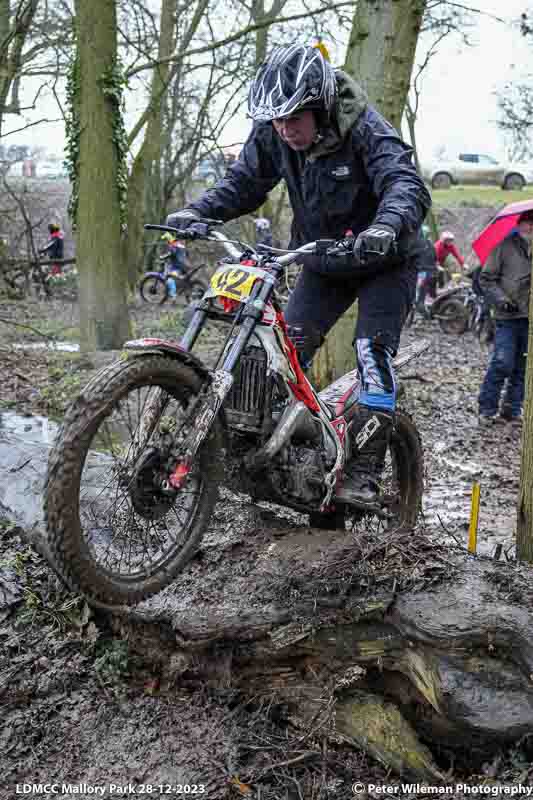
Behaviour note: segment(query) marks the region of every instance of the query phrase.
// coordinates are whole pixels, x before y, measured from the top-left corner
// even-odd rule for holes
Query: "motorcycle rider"
[[[439,238],[435,243],[435,252],[438,265],[441,268],[439,277],[443,280],[439,285],[443,286],[447,279],[449,281],[449,274],[447,278],[445,265],[447,260],[450,255],[455,259],[461,269],[464,267],[464,258],[460,253],[455,243],[455,236],[453,232],[447,230],[442,232]]]
[[[396,399],[396,383],[392,363],[399,344],[401,330],[414,297],[417,270],[411,259],[421,235],[419,229],[432,200],[411,161],[412,149],[402,141],[395,129],[370,105],[362,88],[347,74],[332,67],[318,49],[297,44],[275,48],[257,72],[248,94],[248,111],[255,124],[236,162],[230,166],[224,178],[187,208],[168,216],[167,225],[183,229],[201,216],[227,221],[258,209],[279,181],[285,179],[293,212],[291,248],[319,238],[340,239],[351,233],[347,255],[330,257],[324,254],[302,255],[303,268],[284,314],[303,365],[307,364],[337,319],[358,299],[359,307],[354,343],[362,388],[358,413],[351,427],[354,456],[347,464],[343,485],[335,496],[342,502],[371,503],[376,499],[386,445],[393,424]]]

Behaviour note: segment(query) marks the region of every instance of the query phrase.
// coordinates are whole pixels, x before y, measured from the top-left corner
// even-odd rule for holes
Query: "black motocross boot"
[[[366,406],[360,406],[349,430],[352,454],[346,466],[342,486],[336,493],[335,498],[343,503],[359,505],[376,503],[379,493],[379,481],[384,465],[387,446],[393,424],[393,416],[392,412],[378,411]]]

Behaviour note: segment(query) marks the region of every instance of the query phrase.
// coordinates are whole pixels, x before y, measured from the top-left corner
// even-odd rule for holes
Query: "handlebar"
[[[200,218],[192,223],[195,228],[178,229],[167,225],[149,224],[144,225],[145,230],[156,230],[175,234],[177,238],[185,240],[198,240],[217,241],[221,243],[230,257],[240,259],[243,251],[234,246],[236,244],[256,252],[254,248],[237,240],[231,240],[222,232],[211,230],[211,226],[224,224],[219,220],[213,220],[205,218]],[[277,263],[282,266],[287,266],[298,260],[299,256],[303,254],[313,254],[319,252],[329,256],[342,255],[348,252],[346,245],[341,242],[331,239],[323,239],[311,242],[293,250],[282,250],[275,248],[265,247],[266,251],[271,251]]]

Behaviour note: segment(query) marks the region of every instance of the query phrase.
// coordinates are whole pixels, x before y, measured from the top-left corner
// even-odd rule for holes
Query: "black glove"
[[[497,310],[504,313],[516,313],[519,311],[519,307],[513,302],[509,301],[501,301],[497,306]]]
[[[185,230],[192,224],[198,221],[201,217],[199,213],[193,209],[186,208],[168,215],[166,221],[165,225],[181,230]]]
[[[363,263],[368,260],[380,259],[390,254],[396,241],[396,234],[393,228],[384,224],[375,224],[360,233],[355,242],[353,252],[357,259]]]

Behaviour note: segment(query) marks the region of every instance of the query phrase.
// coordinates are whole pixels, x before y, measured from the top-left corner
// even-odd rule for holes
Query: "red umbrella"
[[[519,217],[523,212],[533,210],[533,199],[523,201],[510,204],[501,209],[491,222],[485,228],[473,243],[472,247],[483,266],[489,254],[511,231],[517,225]]]

